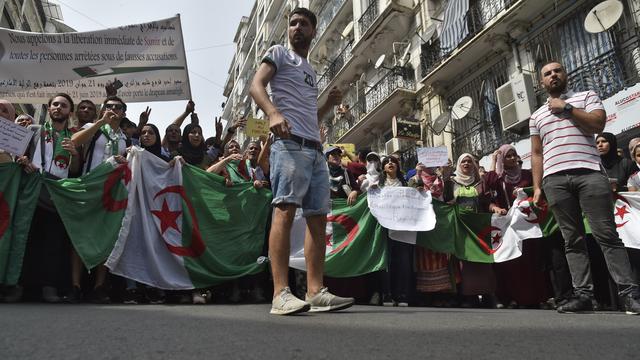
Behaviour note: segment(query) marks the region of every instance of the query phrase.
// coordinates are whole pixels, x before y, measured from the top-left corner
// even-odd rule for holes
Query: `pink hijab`
[[[510,184],[516,184],[520,182],[521,178],[521,169],[519,165],[512,169],[504,169],[504,159],[507,153],[512,150],[517,154],[517,152],[514,146],[509,144],[504,144],[499,149],[499,153],[496,159],[496,172],[498,176],[503,177],[504,175],[504,181]]]

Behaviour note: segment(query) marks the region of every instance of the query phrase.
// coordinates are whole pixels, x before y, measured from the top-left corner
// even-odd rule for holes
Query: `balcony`
[[[437,82],[446,82],[470,69],[476,69],[476,65],[484,59],[497,53],[502,53],[511,51],[508,41],[504,37],[506,33],[516,38],[523,32],[522,27],[528,27],[532,25],[530,21],[554,4],[554,0],[539,0],[535,1],[517,0],[470,0],[470,6],[466,18],[468,33],[462,41],[453,49],[443,49],[439,38],[423,45],[421,56],[421,72],[422,82],[426,85],[431,85]],[[556,15],[552,13],[548,16]]]
[[[329,65],[325,71],[317,82],[318,89],[318,93],[322,93],[336,76],[346,63],[348,62],[352,55],[352,48],[353,40],[345,45],[344,49],[337,55]]]
[[[353,143],[359,146],[365,145],[367,135],[372,129],[379,128],[386,130],[391,127],[391,118],[401,112],[403,101],[414,99],[416,86],[414,71],[409,68],[398,67],[391,70],[380,80],[365,92],[364,96],[350,106],[353,122],[335,123],[334,132],[336,142],[343,143]]]
[[[378,9],[378,1],[374,0],[370,5],[363,13],[358,21],[359,33],[361,34],[365,34],[367,30],[372,26],[379,14]]]
[[[310,54],[313,54],[317,44],[322,43],[328,33],[334,30],[336,30],[334,24],[335,20],[343,18],[342,13],[344,8],[349,7],[351,3],[350,0],[336,0],[332,1],[326,1],[318,13],[318,23],[316,29],[316,36],[311,43]],[[349,6],[345,6],[348,2]],[[347,22],[351,19],[347,19]]]
[[[406,37],[410,27],[414,12],[412,0],[390,0],[385,2],[384,8],[377,5],[380,1],[375,1],[376,5],[372,5],[358,18],[356,38],[349,46],[349,56],[345,56],[344,50],[332,61],[329,69],[323,73],[318,83],[319,95],[318,99],[319,103],[324,103],[328,94],[327,89],[337,86],[344,91],[360,76],[369,65],[371,60],[391,49],[393,42],[403,41]]]

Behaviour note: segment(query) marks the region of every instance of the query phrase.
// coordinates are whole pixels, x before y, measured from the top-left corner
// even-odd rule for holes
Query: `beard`
[[[299,37],[296,33],[291,39],[291,43],[294,48],[299,49],[308,49],[310,46],[312,38],[307,38],[302,34],[299,35]]]
[[[67,121],[69,117],[67,115],[66,117],[61,115],[57,116],[50,116],[52,121],[58,123],[63,123]]]
[[[564,93],[566,89],[567,85],[567,82],[562,80],[558,80],[558,81],[555,85],[553,84],[549,84],[546,88],[547,92],[550,93]]]

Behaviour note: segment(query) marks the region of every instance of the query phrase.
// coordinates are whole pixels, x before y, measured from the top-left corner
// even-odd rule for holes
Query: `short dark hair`
[[[115,101],[120,102],[123,106],[123,111],[126,112],[127,108],[127,106],[125,102],[119,97],[114,95],[110,96],[108,96],[104,101],[102,105],[103,107],[110,101]]]
[[[93,101],[86,99],[82,100],[78,103],[78,107],[79,106],[82,104],[90,104],[94,109],[94,110],[96,109],[96,105]]]
[[[316,16],[313,12],[306,8],[302,7],[295,7],[297,8],[293,9],[289,17],[290,18],[294,15],[296,14],[301,15],[307,17],[313,26],[314,30],[316,28],[317,24],[317,20]]]
[[[49,108],[56,97],[64,97],[69,102],[70,106],[70,111],[73,112],[74,110],[74,103],[70,95],[69,95],[65,93],[57,93],[49,99],[48,104]]]
[[[546,66],[550,64],[555,63],[560,64],[565,71],[566,71],[564,64],[562,62],[555,59],[551,59],[546,61],[539,67],[540,71]]]

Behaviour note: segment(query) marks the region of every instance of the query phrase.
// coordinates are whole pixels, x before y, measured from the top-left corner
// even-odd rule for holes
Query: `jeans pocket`
[[[302,151],[302,145],[292,140],[286,139],[279,139],[271,146],[275,145],[278,150],[295,151]]]

